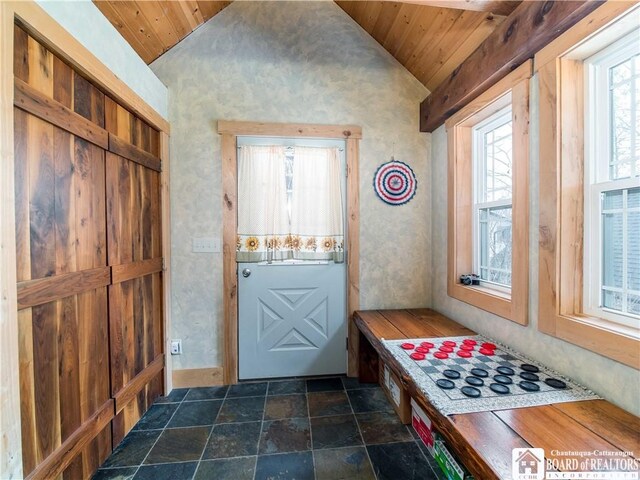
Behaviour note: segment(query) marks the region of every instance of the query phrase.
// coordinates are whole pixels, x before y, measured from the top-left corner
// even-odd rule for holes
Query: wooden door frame
[[[218,133],[221,137],[222,178],[223,198],[223,323],[223,380],[225,384],[235,384],[238,380],[238,315],[236,247],[237,227],[237,136],[344,139],[346,143],[347,185],[347,301],[349,340],[348,371],[349,375],[356,375],[355,362],[352,349],[356,347],[357,336],[352,330],[352,316],[359,306],[359,142],[362,137],[361,127],[350,125],[329,125],[249,122],[220,120],[218,124]]]
[[[14,23],[19,23],[27,32],[125,107],[160,131],[160,156],[163,166],[161,175],[163,256],[165,260],[165,268],[163,272],[164,351],[168,351],[167,333],[170,329],[170,251],[169,182],[169,123],[111,71],[85,47],[33,1],[17,1],[13,2],[0,2],[0,412],[0,449],[0,478],[22,478],[21,426],[16,273],[14,162],[14,71]],[[165,359],[165,390],[171,390],[171,367],[170,357]],[[80,441],[73,448],[81,448]]]

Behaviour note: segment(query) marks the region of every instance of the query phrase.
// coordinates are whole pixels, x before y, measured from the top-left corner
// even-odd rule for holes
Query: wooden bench
[[[544,448],[547,454],[553,450],[566,451],[615,451],[632,452],[636,460],[640,460],[640,419],[604,400],[595,400],[564,403],[535,407],[444,416],[436,410],[417,388],[413,380],[392,356],[382,347],[381,340],[453,336],[476,335],[473,331],[430,309],[357,311],[352,320],[358,331],[357,362],[360,382],[378,382],[380,358],[400,378],[402,386],[430,417],[436,429],[454,453],[476,479],[511,479],[512,448]]]

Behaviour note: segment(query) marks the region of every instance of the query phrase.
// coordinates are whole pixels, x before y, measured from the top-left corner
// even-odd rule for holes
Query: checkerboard
[[[415,381],[427,398],[445,415],[525,407],[555,403],[600,398],[592,392],[537,362],[533,361],[501,344],[481,336],[453,337],[398,340],[383,340],[383,344]],[[481,394],[476,398],[467,397],[461,390],[462,386],[472,386],[465,379],[476,376],[470,371],[475,368],[484,369],[488,375],[482,379],[484,385],[473,385]],[[508,393],[497,393],[490,388],[491,383],[497,383],[493,377],[501,374],[495,369],[499,367],[510,367],[513,371],[513,375],[502,375],[509,378],[511,383],[504,385],[509,389]],[[537,368],[535,375],[539,380],[531,382],[538,386],[538,391],[527,391],[520,386],[520,382],[525,381],[520,375],[528,373],[522,369],[523,363]],[[410,356],[415,350],[402,348],[403,344],[409,343],[418,347],[423,341],[435,344],[422,360],[415,360]],[[456,354],[465,338],[477,342],[477,348],[470,352],[472,357],[462,358]],[[433,353],[439,350],[445,341],[455,342],[456,346],[446,359],[435,358]],[[480,344],[490,342],[496,346],[492,356],[479,353]],[[556,379],[566,383],[566,388],[557,389],[544,382],[548,379]],[[453,388],[447,389],[440,388],[436,383],[440,378],[453,382]],[[460,378],[448,378],[443,374],[447,369],[459,372]]]

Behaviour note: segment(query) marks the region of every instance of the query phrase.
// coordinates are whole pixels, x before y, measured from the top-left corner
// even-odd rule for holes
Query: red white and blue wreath
[[[402,205],[408,202],[414,197],[417,187],[417,180],[413,171],[407,164],[397,161],[392,158],[392,160],[381,165],[376,172],[374,176],[374,189],[377,195],[381,200],[390,205]]]

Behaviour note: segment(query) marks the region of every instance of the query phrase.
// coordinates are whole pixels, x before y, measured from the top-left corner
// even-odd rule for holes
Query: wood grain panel
[[[160,355],[146,367],[119,391],[115,396],[115,409],[117,415],[135,396],[161,372],[164,366],[164,359],[162,355]]]
[[[604,454],[595,454],[592,458],[612,458],[606,456],[606,452],[618,452],[620,450],[597,434],[585,428],[569,416],[549,405],[540,407],[514,409],[494,412],[499,418],[514,430],[531,445],[544,449],[547,455],[554,450],[565,451],[605,452]]]
[[[159,173],[136,163],[110,154],[120,162],[107,174],[105,150],[108,146],[107,120],[115,119],[111,126],[134,156],[158,160],[159,132],[117,104],[19,27],[13,31],[16,48],[14,59],[15,78],[14,139],[16,156],[14,173],[16,226],[18,335],[23,470],[26,478],[89,479],[112,450],[111,422],[116,404],[112,398],[110,346],[124,351],[122,375],[134,380],[120,395],[135,399],[135,414],[126,415],[127,426],[138,419],[162,391],[163,366],[162,253]],[[110,323],[107,293],[111,278],[111,266],[107,262],[107,237],[112,244],[128,246],[115,252],[129,255],[115,266],[120,285],[114,287],[125,292],[114,296],[114,322]],[[123,325],[126,343],[116,344],[108,338],[113,325]],[[107,224],[107,216],[114,223],[113,211],[119,212],[118,223]],[[150,373],[137,376],[151,365]]]
[[[104,287],[20,311],[21,402],[23,437],[23,454],[25,473],[39,470],[52,461],[52,457],[64,456],[64,463],[68,460],[69,453],[59,452],[65,442],[75,435],[77,431],[109,399],[107,354],[108,342],[106,333],[106,288]]]
[[[512,448],[527,448],[532,447],[492,413],[488,411],[468,414],[451,416],[451,420],[457,429],[468,442],[468,451],[465,456],[479,455],[485,462],[491,465],[500,478],[511,478],[512,470]],[[487,439],[500,439],[500,441],[487,441]]]
[[[160,273],[151,274],[109,286],[110,325],[111,393],[117,399],[123,388],[132,381],[151,364],[155,361],[162,352],[162,342],[158,340],[162,330],[162,308],[158,305],[162,302]]]
[[[51,302],[55,300],[75,295],[84,291],[89,290],[108,285],[111,280],[111,272],[109,267],[100,267],[95,269],[71,272],[55,276],[37,279],[18,283],[18,308],[21,309],[39,305]]]
[[[420,114],[420,131],[431,132],[443,123],[446,119],[511,72],[551,41],[602,4],[600,1],[565,1],[563,2],[524,2],[517,7],[507,21],[497,27],[467,59],[457,68],[421,103]]]
[[[112,281],[114,284],[126,281],[153,273],[157,273],[162,271],[163,258],[158,257],[147,260],[144,260],[127,264],[112,266]]]
[[[338,1],[337,4],[431,91],[435,89],[464,60],[471,54],[498,25],[504,21],[506,12],[510,13],[519,2],[502,2],[503,8],[484,10],[496,6],[485,4],[480,8],[457,9],[464,3],[468,7],[471,2],[386,2],[364,1]]]
[[[112,424],[113,437],[112,440],[114,448],[134,426],[145,412],[153,403],[156,398],[162,394],[162,371],[155,376],[151,382],[144,386],[134,398],[127,404],[120,411],[114,418]]]
[[[106,131],[100,128],[93,122],[86,119],[63,104],[42,94],[21,80],[16,78],[15,85],[14,102],[16,106],[52,124],[106,149],[108,145],[108,135]],[[72,101],[69,97],[69,103]]]
[[[161,162],[159,158],[132,144],[124,141],[111,133],[109,136],[109,146],[108,148],[110,152],[132,161],[146,167],[157,171],[161,171]]]
[[[85,447],[89,445],[92,440],[106,428],[113,417],[113,400],[108,399],[94,415],[93,415],[64,442],[60,446],[54,454],[49,456],[46,460],[39,464],[37,468],[31,472],[26,476],[26,480],[45,480],[54,478],[63,473],[72,462],[75,456],[82,452]]]
[[[145,62],[150,63],[232,2],[226,1],[186,1],[174,2],[142,0],[138,1],[94,0],[95,4],[142,58]]]
[[[554,404],[554,407],[575,420],[590,430],[597,433],[607,441],[622,451],[632,452],[636,460],[640,460],[640,418],[604,400],[596,400],[588,402],[573,402]]]
[[[108,246],[108,260],[110,265],[118,265],[150,259],[161,255],[160,185],[158,173],[114,154],[107,153],[106,194],[107,204]]]

